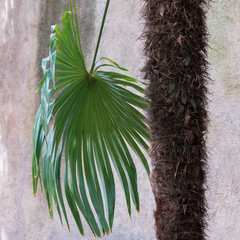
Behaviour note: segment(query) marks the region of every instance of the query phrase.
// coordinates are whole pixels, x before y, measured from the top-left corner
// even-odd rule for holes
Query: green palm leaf
[[[80,232],[84,234],[81,217],[85,218],[94,235],[99,236],[112,230],[115,205],[115,187],[112,167],[115,168],[124,190],[129,214],[131,215],[131,200],[139,212],[139,200],[136,169],[129,148],[133,150],[142,162],[149,175],[149,169],[147,161],[142,151],[149,150],[146,142],[149,138],[147,127],[143,121],[145,117],[138,111],[145,108],[147,103],[141,96],[126,88],[128,86],[141,94],[145,91],[138,84],[136,79],[117,72],[102,71],[100,69],[106,66],[116,68],[123,71],[127,70],[108,58],[103,58],[95,63],[95,56],[91,71],[87,72],[81,46],[77,20],[75,2],[73,10],[70,2],[69,10],[64,13],[62,19],[63,30],[57,25],[51,28],[52,33],[50,39],[49,57],[42,61],[44,76],[38,88],[41,92],[41,104],[35,118],[33,133],[33,144],[34,148],[32,169],[33,173],[33,191],[35,196],[37,192],[38,179],[42,183],[47,199],[51,219],[53,219],[53,202],[56,207],[61,221],[63,215],[69,228],[68,218],[65,207],[63,192],[64,188],[66,199]],[[61,183],[61,167],[64,154],[64,184]],[[48,61],[50,67],[47,69]]]

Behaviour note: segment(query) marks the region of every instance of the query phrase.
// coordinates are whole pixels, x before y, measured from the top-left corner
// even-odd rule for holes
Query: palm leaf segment
[[[142,109],[146,108],[146,101],[140,96],[128,90],[126,86],[133,88],[138,92],[143,93],[143,89],[137,85],[137,80],[117,72],[101,71],[101,67],[108,66],[127,71],[108,58],[102,58],[100,60],[108,63],[94,64],[94,70],[90,74],[86,69],[80,42],[75,3],[73,11],[70,3],[69,10],[63,14],[62,20],[63,30],[57,25],[51,28],[52,33],[50,39],[49,57],[42,61],[44,76],[38,88],[41,92],[41,104],[36,115],[33,132],[33,143],[34,147],[33,160],[33,186],[34,196],[36,195],[38,178],[43,184],[49,208],[50,218],[53,219],[53,204],[54,202],[62,223],[62,212],[69,229],[60,177],[61,173],[62,155],[64,156],[64,188],[67,201],[81,234],[84,234],[80,212],[89,225],[93,233],[98,236],[111,231],[113,223],[115,203],[115,187],[112,166],[116,170],[124,190],[129,214],[131,215],[131,198],[137,210],[139,210],[139,201],[136,169],[130,152],[129,147],[136,153],[149,175],[149,166],[141,149],[148,150],[148,146],[145,141],[149,139],[146,126],[143,121],[144,117],[136,108]],[[55,100],[51,99],[55,93]],[[41,163],[41,175],[40,172],[40,161]],[[50,67],[46,69],[49,62]],[[53,51],[56,46],[57,51]]]

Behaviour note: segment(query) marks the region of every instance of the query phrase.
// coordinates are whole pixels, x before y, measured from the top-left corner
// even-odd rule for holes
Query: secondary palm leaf
[[[53,219],[53,204],[54,202],[62,223],[62,212],[69,229],[69,226],[62,189],[61,174],[61,165],[64,164],[64,188],[67,201],[81,234],[84,234],[81,218],[81,214],[89,225],[94,235],[99,236],[112,230],[115,204],[115,187],[112,167],[114,167],[124,189],[128,211],[131,216],[131,198],[137,210],[139,210],[139,198],[137,184],[137,175],[135,165],[129,147],[133,150],[142,162],[149,175],[149,167],[142,150],[149,150],[146,142],[149,138],[147,127],[143,121],[144,115],[137,109],[145,109],[147,102],[135,92],[143,93],[145,91],[138,84],[137,80],[121,73],[101,70],[105,66],[116,68],[120,70],[127,71],[109,58],[102,58],[95,64],[96,53],[90,73],[87,71],[81,46],[75,4],[73,10],[70,2],[69,10],[64,13],[62,19],[63,30],[57,25],[51,28],[52,33],[50,39],[49,57],[42,61],[44,76],[38,88],[41,92],[41,103],[36,115],[33,132],[33,144],[34,148],[32,169],[33,173],[33,189],[35,197],[37,190],[38,180],[43,184],[49,208],[50,218]],[[104,22],[109,2],[108,0],[104,16]],[[97,49],[100,41],[102,28],[101,29]],[[128,89],[126,87],[134,88],[134,91]]]

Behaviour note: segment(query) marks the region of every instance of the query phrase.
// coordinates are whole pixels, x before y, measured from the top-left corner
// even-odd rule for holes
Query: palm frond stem
[[[92,63],[91,70],[90,68],[90,73],[91,75],[94,69],[95,64],[98,51],[101,39],[104,26],[107,13],[110,1],[111,0],[107,0],[106,6],[105,7],[104,14],[103,16],[100,30],[97,43],[95,51],[94,56]]]

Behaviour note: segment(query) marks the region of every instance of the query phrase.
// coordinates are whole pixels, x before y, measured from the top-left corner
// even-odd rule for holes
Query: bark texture
[[[203,0],[146,0],[143,12],[145,20],[145,29],[144,33],[147,61],[144,68],[145,78],[148,82],[147,96],[150,101],[149,112],[150,129],[152,138],[151,155],[153,169],[151,179],[156,202],[155,220],[157,240],[200,240],[205,239],[204,233],[205,223],[204,217],[206,212],[204,191],[206,156],[205,136],[207,129],[208,118],[206,109],[207,99],[207,91],[206,84],[208,80],[206,54],[207,38],[205,10],[208,2]]]

